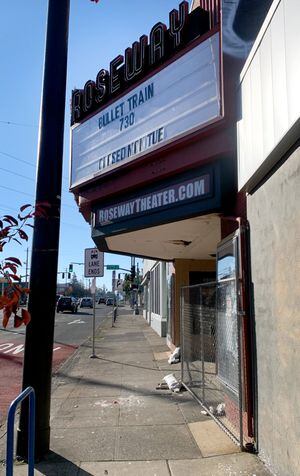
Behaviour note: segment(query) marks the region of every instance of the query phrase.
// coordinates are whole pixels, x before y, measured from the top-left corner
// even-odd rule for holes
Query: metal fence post
[[[35,443],[35,393],[33,387],[27,387],[11,404],[8,412],[7,429],[7,440],[6,463],[6,476],[13,476],[13,466],[14,444],[14,428],[15,414],[18,404],[24,400],[29,396],[29,408],[28,431],[29,442],[28,443],[28,476],[34,476]]]
[[[201,342],[201,358],[202,378],[202,399],[204,403],[205,401],[205,374],[204,345],[204,335],[203,314],[203,307],[202,309],[203,303],[203,297],[202,288],[201,284],[199,288],[200,298],[200,317],[200,322]]]

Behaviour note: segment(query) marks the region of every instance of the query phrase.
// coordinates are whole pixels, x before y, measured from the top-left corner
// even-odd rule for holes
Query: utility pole
[[[35,456],[37,460],[41,458],[49,451],[50,439],[50,407],[53,347],[58,256],[61,198],[62,166],[67,64],[68,35],[69,19],[69,0],[48,0],[47,34],[46,39],[43,85],[39,132],[37,184],[36,182],[36,204],[46,202],[50,205],[47,218],[35,217],[31,261],[29,309],[31,320],[26,329],[26,335],[23,374],[23,390],[30,385],[34,388],[36,395],[36,419]],[[28,407],[25,402],[21,408],[20,425],[18,430],[17,455],[25,459],[27,458],[28,435]]]
[[[28,259],[29,249],[27,246],[26,252],[26,256],[25,271],[25,277],[26,287],[28,287]]]

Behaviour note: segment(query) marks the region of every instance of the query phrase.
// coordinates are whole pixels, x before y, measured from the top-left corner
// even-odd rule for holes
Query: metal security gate
[[[198,285],[182,287],[181,300],[181,337],[182,359],[182,381],[186,387],[197,399],[233,440],[242,447],[244,443],[243,432],[242,378],[239,318],[237,318],[237,296],[236,277],[225,279],[218,283],[206,283]]]

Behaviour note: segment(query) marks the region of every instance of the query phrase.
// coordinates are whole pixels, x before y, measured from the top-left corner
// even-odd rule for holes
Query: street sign
[[[117,270],[119,269],[119,265],[106,265],[106,269],[109,270]]]
[[[89,249],[85,249],[85,256],[84,263],[85,267],[84,274],[85,277],[103,277],[104,275],[104,253],[99,251],[97,248],[87,248]]]

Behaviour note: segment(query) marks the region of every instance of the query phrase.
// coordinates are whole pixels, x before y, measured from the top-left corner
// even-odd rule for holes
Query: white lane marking
[[[3,343],[1,344],[0,345],[0,353],[6,354],[10,353],[14,355],[24,352],[24,344],[21,344],[17,345],[14,343]],[[54,353],[56,351],[62,348],[59,346],[52,349]]]
[[[24,351],[24,344],[19,344],[21,345],[17,345],[14,347],[9,349],[4,352],[5,354],[8,353],[16,354],[20,353]]]
[[[10,343],[2,343],[4,344],[0,344],[0,350],[2,350],[2,351],[6,349],[8,349],[14,346],[16,344]]]
[[[68,325],[75,324],[86,324],[86,322],[82,320],[78,319],[73,321],[72,321],[68,323]]]

